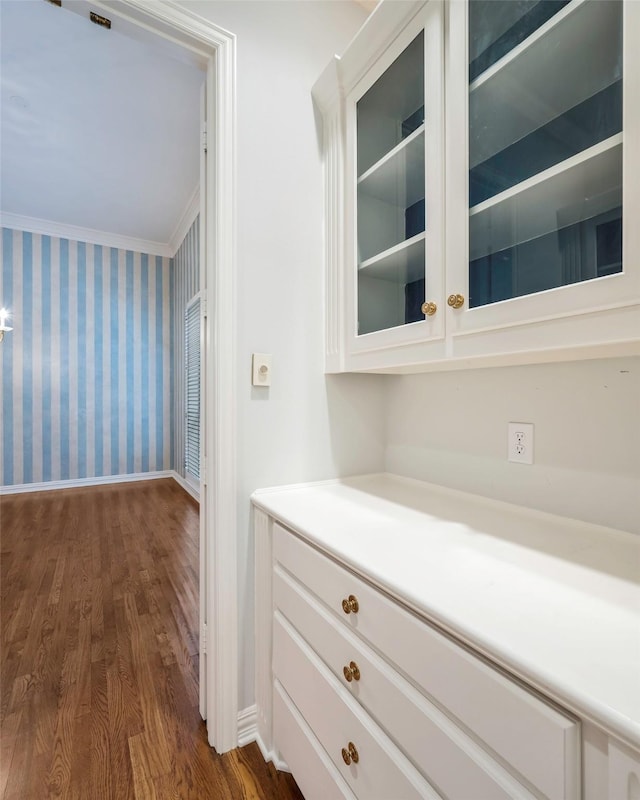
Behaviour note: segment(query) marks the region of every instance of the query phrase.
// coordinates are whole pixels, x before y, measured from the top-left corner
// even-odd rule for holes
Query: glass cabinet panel
[[[469,0],[469,306],[474,307],[622,272],[622,2],[617,0]]]
[[[365,334],[425,319],[420,309],[424,299],[425,273],[425,129],[424,106],[424,34],[422,31],[356,103],[357,195],[358,334]]]

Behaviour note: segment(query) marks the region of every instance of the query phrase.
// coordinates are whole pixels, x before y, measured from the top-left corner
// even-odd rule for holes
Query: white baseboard
[[[257,740],[257,707],[255,704],[242,710],[238,714],[238,746],[242,747]]]
[[[183,477],[176,471],[172,469],[171,475],[177,483],[195,499],[199,503],[200,498],[199,495],[199,491],[193,486]]]
[[[165,478],[175,478],[176,474],[173,470],[160,471],[104,476],[37,483],[21,484],[9,486],[0,486],[0,495],[34,492],[84,487],[91,486],[160,479]]]
[[[271,762],[278,771],[285,772],[291,772],[286,762],[281,759],[274,750],[268,750],[264,744],[257,731],[255,735],[255,740],[266,763]]]
[[[255,741],[264,759],[267,763],[273,760],[273,753],[267,749],[262,740],[260,736],[256,733]]]

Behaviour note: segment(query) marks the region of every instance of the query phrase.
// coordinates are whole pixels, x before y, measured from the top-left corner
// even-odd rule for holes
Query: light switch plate
[[[252,356],[252,384],[255,386],[267,387],[271,385],[272,355],[268,354],[254,353]]]

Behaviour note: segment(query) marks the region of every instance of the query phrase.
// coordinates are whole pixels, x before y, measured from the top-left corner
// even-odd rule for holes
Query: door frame
[[[236,36],[170,0],[92,0],[91,7],[103,10],[111,18],[117,15],[121,29],[136,27],[138,33],[149,31],[187,49],[206,72],[205,94],[207,141],[203,164],[204,184],[200,188],[201,208],[200,235],[205,244],[201,249],[201,286],[204,314],[204,333],[201,357],[203,384],[200,519],[200,713],[207,721],[208,741],[220,754],[238,746],[238,621],[237,562],[235,351],[236,177]],[[65,0],[65,7],[82,4],[86,15],[87,0]]]

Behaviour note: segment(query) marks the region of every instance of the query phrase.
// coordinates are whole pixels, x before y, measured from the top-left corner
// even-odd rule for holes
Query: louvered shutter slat
[[[198,480],[200,476],[200,301],[196,300],[188,306],[185,315],[185,390],[186,394],[185,407],[186,415],[185,432],[185,470]]]

